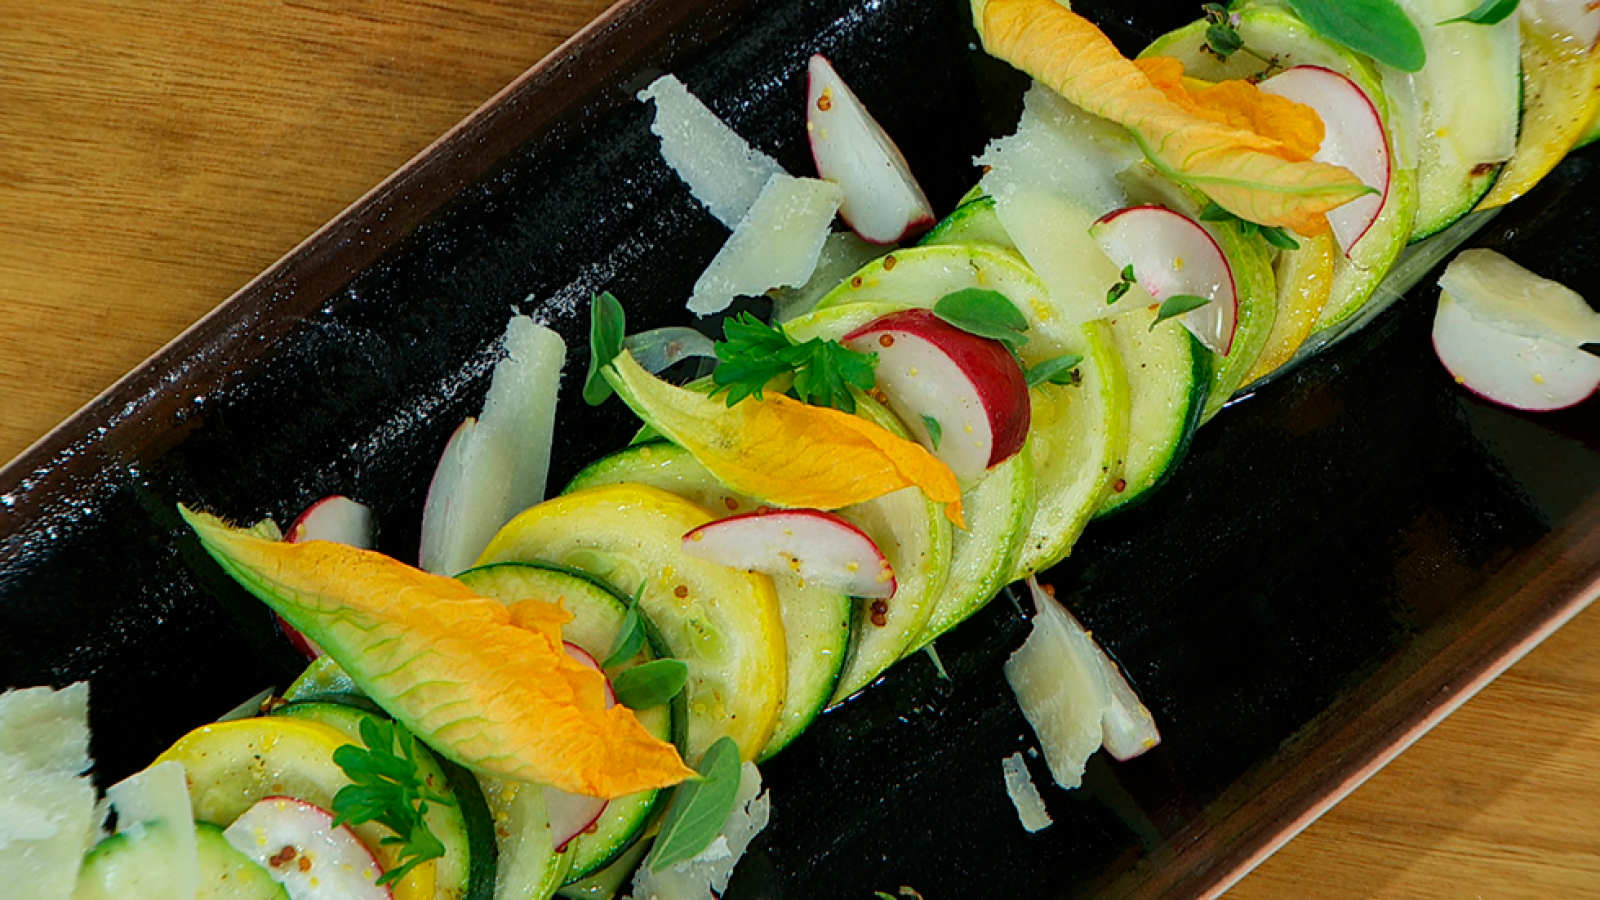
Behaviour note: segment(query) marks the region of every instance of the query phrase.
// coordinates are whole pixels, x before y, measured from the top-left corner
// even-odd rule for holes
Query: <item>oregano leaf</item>
[[[612,681],[612,688],[618,702],[630,709],[637,710],[649,709],[664,704],[680,693],[686,684],[688,673],[687,665],[682,660],[667,658],[644,663],[620,672]]]
[[[647,861],[651,870],[660,871],[695,857],[711,844],[721,831],[734,807],[741,776],[741,764],[738,747],[731,737],[725,736],[713,743],[696,766],[701,778],[684,782],[676,787]]]
[[[938,450],[942,439],[942,424],[934,416],[923,414],[921,419],[928,434],[934,452]]]
[[[1394,0],[1288,0],[1289,6],[1308,25],[1323,37],[1406,73],[1420,71],[1426,62],[1426,51],[1418,28]]]
[[[1161,322],[1199,308],[1211,302],[1209,298],[1191,294],[1178,294],[1169,297],[1161,303],[1156,318],[1151,322],[1150,331]]]
[[[622,352],[625,335],[625,315],[620,303],[609,291],[593,296],[591,307],[589,366],[583,390],[583,398],[588,405],[597,406],[610,397],[613,392],[611,387],[602,374],[602,370]]]
[[[1028,387],[1033,388],[1045,383],[1064,385],[1076,383],[1072,370],[1084,360],[1082,354],[1068,354],[1042,361],[1025,372],[1025,379]]]
[[[968,333],[1002,342],[1010,346],[1026,344],[1028,339],[1024,333],[1029,328],[1026,319],[1004,295],[996,291],[978,288],[967,288],[942,296],[931,309],[938,318]]]
[[[1502,22],[1517,10],[1520,0],[1484,0],[1476,8],[1461,16],[1445,20],[1436,24],[1443,25],[1461,23],[1484,25],[1493,25]]]

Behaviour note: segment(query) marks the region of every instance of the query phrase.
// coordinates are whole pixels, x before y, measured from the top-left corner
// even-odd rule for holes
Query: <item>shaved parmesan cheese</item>
[[[166,863],[161,872],[176,899],[193,897],[200,884],[200,864],[191,801],[183,764],[176,761],[165,761],[139,772],[105,790],[116,811],[118,833],[141,833],[148,829],[160,830],[166,842],[163,855]]]
[[[83,681],[58,691],[45,687],[0,692],[0,873],[4,873],[6,895],[41,900],[66,900],[71,896],[84,853],[97,835],[99,821],[94,788],[84,773],[89,769],[87,708],[88,684]]]
[[[722,895],[736,865],[755,836],[767,825],[770,814],[769,796],[761,791],[760,773],[752,762],[744,762],[734,808],[718,837],[696,857],[659,872],[651,870],[648,865],[640,867],[634,877],[632,900],[711,900]]]
[[[503,340],[507,355],[496,366],[481,417],[466,420],[450,439],[436,469],[425,501],[419,557],[420,568],[435,574],[454,576],[472,565],[493,536],[512,516],[544,499],[553,435],[556,401],[566,354],[565,342],[556,332],[521,315],[511,318]]]
[[[1017,811],[1023,828],[1031,834],[1039,831],[1053,823],[1036,786],[1031,777],[1021,752],[1016,752],[1002,761],[1002,769],[1006,791]]]
[[[697,281],[687,307],[701,317],[725,310],[737,296],[757,296],[772,288],[803,285],[815,269],[832,222],[842,200],[842,190],[832,183],[778,173],[770,177],[753,206]]]
[[[1580,295],[1557,282],[1542,278],[1494,251],[1485,249],[1469,249],[1459,254],[1447,267],[1439,282],[1441,290],[1451,296],[1473,318],[1498,330],[1521,337],[1546,340],[1571,347],[1600,342],[1600,317]]]
[[[775,160],[755,149],[716,116],[674,76],[666,74],[638,94],[640,101],[654,101],[657,110],[651,128],[660,140],[663,159],[688,186],[692,195],[731,230],[744,218],[771,177],[784,171]]]

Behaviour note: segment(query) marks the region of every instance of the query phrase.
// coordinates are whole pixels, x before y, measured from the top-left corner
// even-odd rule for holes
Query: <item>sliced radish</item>
[[[877,383],[893,410],[931,452],[946,463],[964,485],[975,483],[985,471],[1021,451],[1031,423],[1031,405],[1026,379],[1017,361],[1002,343],[975,335],[949,324],[927,309],[914,309],[888,314],[849,333],[842,342],[851,349],[878,354]]]
[[[298,543],[321,540],[371,550],[375,542],[375,532],[372,513],[369,507],[342,495],[330,495],[311,505],[293,521],[285,533],[284,540],[290,543]],[[324,654],[315,642],[292,626],[280,616],[274,615],[280,630],[295,649],[312,661]]]
[[[272,878],[282,884],[292,900],[393,900],[390,889],[376,884],[383,871],[371,852],[346,825],[334,826],[332,813],[304,801],[287,797],[268,797],[256,803],[224,830],[224,837],[235,848],[268,871]]]
[[[1492,250],[1466,250],[1450,263],[1440,280],[1441,294],[1433,328],[1433,344],[1439,359],[1461,385],[1495,403],[1532,412],[1559,409],[1580,403],[1600,389],[1600,359],[1579,348],[1600,341],[1600,317],[1579,295],[1556,282],[1541,278]]]
[[[1163,207],[1147,205],[1120,209],[1101,218],[1090,227],[1090,232],[1106,254],[1119,267],[1131,266],[1139,285],[1158,301],[1182,294],[1207,298],[1210,302],[1181,316],[1180,320],[1208,349],[1225,356],[1230,353],[1236,329],[1238,300],[1232,268],[1215,240],[1198,223],[1179,213]]]
[[[833,587],[857,597],[885,598],[892,597],[898,585],[889,562],[865,532],[839,516],[816,509],[760,511],[726,518],[696,528],[683,537],[684,553],[739,569],[772,573],[796,571],[803,580]]]
[[[1296,66],[1263,81],[1258,85],[1262,91],[1289,99],[1312,108],[1325,124],[1325,134],[1321,147],[1312,159],[1348,169],[1365,185],[1379,192],[1357,198],[1329,212],[1327,218],[1340,248],[1347,256],[1378,218],[1390,188],[1392,161],[1387,131],[1381,116],[1373,102],[1354,82],[1340,73],[1318,66]]]
[[[590,828],[600,817],[609,804],[605,799],[567,792],[548,786],[543,788],[545,808],[552,834],[553,845],[557,852],[564,851],[570,841]],[[602,671],[598,662],[582,648],[570,642],[564,642],[564,649],[570,657],[598,672]],[[616,704],[616,698],[608,678],[605,685],[606,706],[608,710]]]
[[[876,244],[894,244],[931,227],[935,220],[931,206],[901,152],[824,56],[812,55],[808,65],[807,126],[813,158],[820,176],[841,186],[844,197],[839,214],[861,238]]]
[[[373,516],[370,507],[342,495],[332,495],[316,502],[291,523],[285,534],[285,540],[292,543],[322,540],[371,550],[374,542]]]

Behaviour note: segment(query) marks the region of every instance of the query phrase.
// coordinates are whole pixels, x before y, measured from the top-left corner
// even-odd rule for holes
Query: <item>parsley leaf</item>
[[[996,291],[977,288],[967,288],[942,296],[931,309],[938,318],[968,333],[1002,342],[1013,348],[1026,343],[1028,339],[1024,333],[1029,328],[1026,319],[1004,295]]]
[[[1485,25],[1499,24],[1517,10],[1520,0],[1484,0],[1478,6],[1464,15],[1439,22],[1439,25],[1462,23]]]
[[[741,765],[738,748],[731,737],[723,736],[706,751],[696,768],[702,778],[682,783],[676,787],[647,862],[652,871],[660,871],[693,858],[708,847],[721,831],[734,807],[741,778]]]
[[[714,348],[720,363],[712,376],[714,387],[712,396],[726,389],[728,406],[733,406],[747,397],[762,399],[762,392],[775,378],[793,373],[793,393],[803,402],[855,412],[855,400],[849,389],[869,390],[874,384],[873,369],[877,361],[876,354],[854,352],[837,342],[813,339],[799,345],[780,329],[763,323],[747,312],[724,321],[724,340]]]
[[[1199,308],[1211,302],[1209,298],[1191,294],[1179,294],[1170,296],[1160,305],[1156,318],[1152,321],[1149,329],[1153,331],[1154,327],[1161,322]]]
[[[433,790],[418,774],[419,741],[401,724],[370,715],[360,721],[360,735],[365,747],[349,744],[337,748],[332,757],[353,783],[340,789],[333,799],[334,825],[379,822],[394,831],[396,836],[383,838],[382,843],[401,846],[398,857],[401,864],[385,873],[376,883],[382,885],[398,882],[415,866],[444,855],[444,846],[425,821],[429,802],[454,806],[454,800]]]
[[[1426,62],[1426,52],[1419,29],[1394,0],[1287,0],[1296,15],[1322,37],[1407,73],[1420,71]]]
[[[613,391],[601,371],[622,352],[625,335],[625,316],[620,302],[607,291],[593,297],[591,308],[589,367],[583,391],[583,398],[590,406],[597,406],[610,397]]]

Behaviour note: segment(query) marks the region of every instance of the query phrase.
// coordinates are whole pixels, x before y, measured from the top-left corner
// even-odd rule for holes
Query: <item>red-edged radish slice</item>
[[[608,800],[567,792],[551,787],[544,787],[544,803],[552,834],[553,845],[557,852],[564,851],[570,841],[593,826],[607,807]],[[597,671],[601,671],[599,663],[582,648],[570,642],[564,642],[564,649],[570,657]],[[608,678],[605,686],[606,708],[615,706],[616,699]]]
[[[370,508],[359,502],[342,495],[332,495],[316,502],[291,523],[285,534],[285,540],[292,543],[320,540],[343,544],[364,549],[371,549],[374,542],[373,516]]]
[[[692,529],[683,539],[683,552],[737,569],[766,572],[797,572],[803,580],[833,587],[857,597],[886,598],[894,595],[897,584],[892,567],[871,538],[850,522],[832,513],[809,509],[759,511],[726,518]]]
[[[820,177],[838,184],[845,193],[839,215],[860,237],[875,244],[893,244],[931,227],[935,220],[931,206],[898,148],[822,54],[812,55],[808,65],[807,127],[813,157]]]
[[[345,824],[335,827],[332,813],[304,801],[287,797],[267,797],[256,803],[223,831],[228,843],[262,867],[285,888],[292,900],[393,900],[389,888],[375,884],[383,871],[370,851]]]
[[[1357,198],[1329,212],[1327,217],[1339,247],[1348,255],[1378,217],[1390,188],[1392,157],[1387,133],[1381,116],[1371,99],[1352,81],[1340,73],[1318,66],[1296,66],[1263,81],[1258,85],[1262,91],[1289,99],[1312,108],[1325,124],[1325,137],[1313,160],[1347,168],[1365,185],[1379,192]]]
[[[364,549],[372,549],[375,542],[375,532],[372,513],[369,507],[342,495],[330,495],[311,505],[293,521],[285,533],[285,539],[289,544],[320,540],[343,544]],[[279,628],[294,648],[309,659],[313,660],[324,654],[319,646],[274,613]]]
[[[912,309],[885,315],[847,334],[842,343],[853,350],[877,353],[876,379],[892,410],[906,423],[918,440],[947,465],[964,485],[976,482],[986,470],[1018,453],[1026,440],[1031,421],[1031,405],[1026,378],[1015,358],[1000,342],[974,335],[946,322],[927,309]]]
[[[1475,249],[1462,252],[1449,264],[1440,280],[1441,294],[1433,329],[1433,344],[1438,357],[1459,383],[1491,402],[1532,412],[1566,408],[1584,400],[1600,389],[1600,360],[1579,348],[1600,342],[1600,317],[1581,296],[1562,285],[1539,276],[1491,250]]]
[[[1202,226],[1180,213],[1157,205],[1128,207],[1108,214],[1091,225],[1090,232],[1107,256],[1119,267],[1131,266],[1138,282],[1156,301],[1183,294],[1207,298],[1210,302],[1181,316],[1180,320],[1206,347],[1226,357],[1231,350],[1237,324],[1237,293],[1232,269],[1218,244]]]

